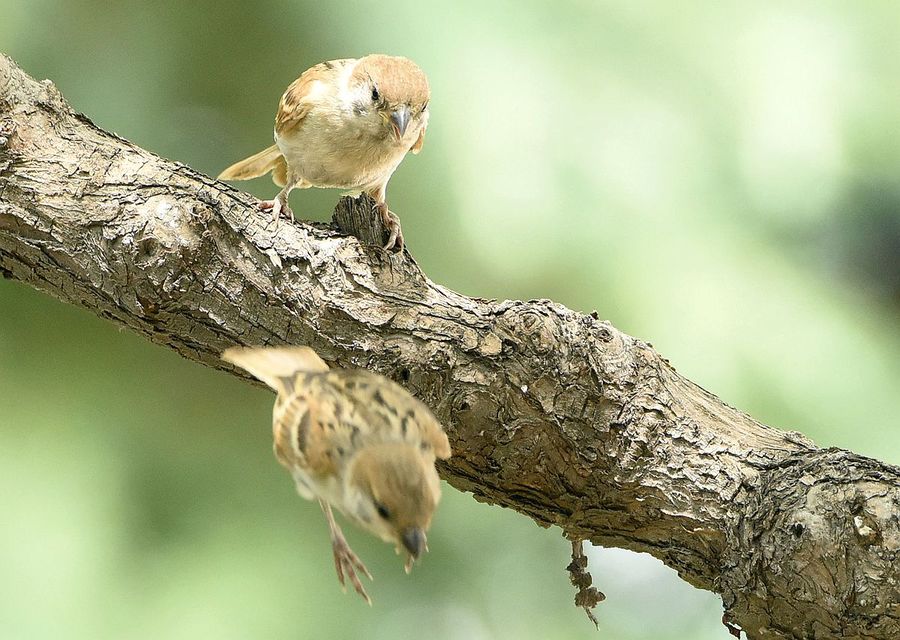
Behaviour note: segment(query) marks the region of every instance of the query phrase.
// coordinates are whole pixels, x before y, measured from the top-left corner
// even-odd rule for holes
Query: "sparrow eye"
[[[378,102],[380,99],[380,94],[376,86],[372,85],[372,90],[371,97],[373,102]]]
[[[390,512],[383,504],[379,503],[375,503],[376,511],[380,517],[386,520],[390,519]]]
[[[427,101],[423,106],[421,110],[421,112],[425,112],[428,106],[428,105]]]

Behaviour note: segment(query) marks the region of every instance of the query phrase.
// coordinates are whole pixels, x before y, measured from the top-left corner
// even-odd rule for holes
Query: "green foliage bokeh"
[[[900,143],[900,47],[897,3],[499,2],[383,2],[0,0],[0,47],[34,77],[52,79],[77,110],[145,148],[210,174],[270,143],[273,113],[282,89],[301,71],[319,60],[381,52],[409,55],[425,69],[433,86],[432,117],[424,152],[403,162],[388,191],[412,251],[430,277],[465,294],[488,297],[549,298],[601,317],[655,345],[682,373],[764,422],[893,463],[900,463]],[[651,558],[614,550],[591,550],[596,583],[609,597],[598,609],[601,637],[571,604],[565,541],[516,514],[483,505],[447,487],[424,562],[407,577],[389,547],[348,529],[351,543],[375,574],[372,609],[337,588],[323,519],[316,505],[300,500],[270,453],[270,394],[194,364],[18,283],[0,281],[0,638],[448,638],[723,638],[717,598],[693,589]],[[326,220],[338,194],[309,191],[291,197],[297,215]],[[245,188],[269,198],[275,187],[261,179]]]

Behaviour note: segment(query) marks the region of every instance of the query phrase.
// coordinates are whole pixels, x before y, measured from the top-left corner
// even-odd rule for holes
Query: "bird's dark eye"
[[[425,112],[428,106],[428,105],[427,101],[423,106],[421,110],[423,112]]]
[[[375,506],[378,514],[382,519],[389,520],[391,515],[389,510],[383,504],[375,502]]]
[[[376,86],[372,85],[372,90],[371,97],[373,102],[378,102],[380,99],[380,94]]]

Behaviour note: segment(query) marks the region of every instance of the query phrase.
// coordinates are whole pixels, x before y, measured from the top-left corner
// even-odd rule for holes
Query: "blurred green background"
[[[900,4],[892,2],[474,2],[380,2],[0,0],[0,47],[36,78],[51,78],[78,111],[144,147],[213,175],[229,164],[270,144],[275,106],[285,86],[313,62],[374,52],[408,55],[426,69],[433,87],[431,124],[423,154],[407,159],[392,181],[389,196],[414,255],[432,279],[472,296],[550,298],[611,320],[617,327],[651,342],[683,373],[768,424],[801,431],[817,441],[900,464],[900,38]],[[431,552],[409,577],[390,548],[348,527],[349,540],[376,576],[373,609],[337,589],[324,520],[316,505],[300,500],[270,452],[270,394],[190,362],[16,282],[0,282],[0,639],[49,638],[526,638],[725,639],[718,599],[688,586],[651,557],[614,550],[591,550],[596,583],[609,597],[599,608],[600,635],[574,607],[566,574],[567,546],[557,530],[542,530],[524,517],[480,504],[448,487],[430,538]],[[292,205],[300,216],[327,220],[336,192],[294,193]],[[271,197],[276,188],[266,178],[246,185],[256,195]]]

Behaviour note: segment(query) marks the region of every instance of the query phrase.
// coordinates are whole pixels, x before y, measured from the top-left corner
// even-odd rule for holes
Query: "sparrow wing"
[[[293,473],[294,469],[306,469],[308,465],[306,456],[301,445],[308,430],[311,417],[310,396],[306,393],[293,393],[289,395],[278,394],[273,411],[273,445],[275,456],[280,463]]]
[[[297,372],[318,373],[329,371],[328,365],[310,348],[303,346],[285,346],[283,347],[272,347],[248,348],[236,347],[227,349],[222,355],[222,359],[244,369],[276,391],[289,397],[293,391],[293,381]]]
[[[426,406],[418,400],[414,399],[418,406],[412,417],[412,419],[421,431],[424,441],[430,444],[434,451],[436,458],[444,460],[451,458],[451,450],[448,438],[440,423]]]
[[[273,416],[274,421],[275,453],[279,460],[290,469],[301,468],[318,477],[327,476],[337,472],[355,452],[371,429],[367,413],[346,397],[344,387],[335,383],[337,371],[326,374],[298,372],[290,384],[290,395],[278,395]]]
[[[330,87],[336,86],[336,78],[347,65],[353,63],[356,59],[342,59],[325,62],[315,65],[304,72],[286,89],[280,101],[275,123],[275,131],[278,136],[282,135],[287,131],[297,127],[309,112],[317,98]]]
[[[344,394],[355,399],[356,414],[360,416],[361,421],[369,425],[371,429],[384,431],[386,435],[404,440],[415,439],[431,447],[437,458],[446,459],[451,456],[449,441],[440,424],[427,406],[409,393],[406,389],[382,376],[365,370],[341,370],[332,372],[329,378],[339,379]]]
[[[301,469],[317,476],[327,475],[335,472],[339,458],[338,451],[343,455],[345,448],[337,440],[339,404],[321,375],[312,373],[297,373],[292,380],[290,395],[278,395],[273,413],[273,430],[275,454],[279,461],[290,470]]]

